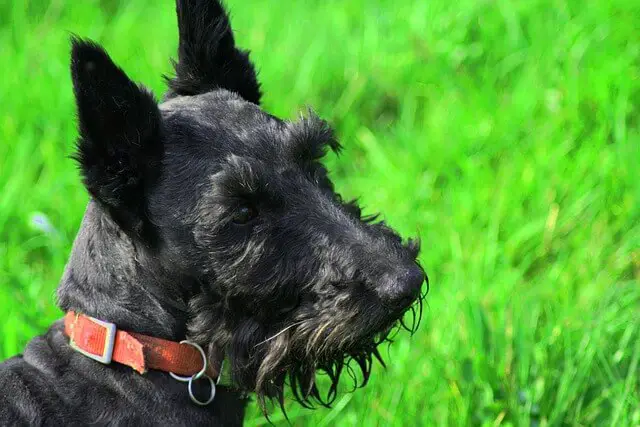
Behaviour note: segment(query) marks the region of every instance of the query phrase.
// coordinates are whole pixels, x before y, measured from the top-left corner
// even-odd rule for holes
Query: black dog
[[[149,92],[130,81],[98,44],[73,39],[71,70],[77,104],[80,134],[77,156],[86,187],[92,196],[57,294],[60,307],[71,315],[29,343],[23,355],[7,360],[0,368],[0,424],[70,425],[93,424],[241,425],[248,393],[255,393],[260,403],[271,400],[283,404],[286,383],[299,403],[332,402],[341,372],[352,362],[363,371],[359,378],[366,382],[379,345],[409,309],[419,313],[425,275],[417,263],[418,244],[412,241],[404,243],[394,231],[371,217],[362,217],[359,207],[336,194],[321,161],[326,151],[341,148],[328,125],[313,115],[294,123],[273,117],[259,108],[260,90],[248,53],[237,48],[223,7],[214,0],[178,0],[179,56],[164,102],[158,104]],[[190,400],[187,385],[152,367],[156,356],[180,365],[183,361],[182,346],[198,357],[199,347],[207,353],[208,365],[221,368],[231,378],[226,386],[219,385],[211,405],[200,406]],[[77,350],[84,345],[77,336],[82,321],[101,329],[99,354],[89,357]],[[206,375],[185,369],[195,388],[193,400],[204,401],[213,393],[205,379],[220,373],[209,368]],[[141,341],[142,365],[93,360],[103,356],[108,361],[114,341],[117,353],[133,352]],[[187,336],[191,343],[169,345],[147,346],[144,339],[181,341]],[[316,372],[328,373],[326,394],[316,383]],[[117,340],[106,325],[87,318],[83,314],[117,325]],[[166,349],[180,347],[180,354]]]

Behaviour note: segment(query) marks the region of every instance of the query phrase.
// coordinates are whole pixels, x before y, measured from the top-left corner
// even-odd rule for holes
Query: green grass
[[[423,240],[422,260],[432,283],[421,329],[411,339],[404,333],[388,350],[389,369],[376,369],[370,385],[356,393],[340,395],[333,409],[305,410],[290,404],[291,424],[319,426],[500,425],[534,426],[579,425],[639,426],[640,417],[640,2],[627,0],[495,0],[309,1],[291,2],[229,0],[239,44],[252,49],[265,93],[264,108],[280,116],[294,117],[309,104],[335,125],[346,152],[329,160],[338,188],[349,197],[359,196],[370,212],[379,211],[406,236],[419,234]],[[177,48],[176,22],[171,2],[101,1],[42,1],[0,2],[0,291],[0,359],[13,355],[61,313],[54,306],[53,291],[60,277],[87,200],[71,155],[76,134],[68,65],[68,39],[71,32],[100,41],[133,78],[150,86],[159,96],[165,88],[160,74],[170,72],[169,58]],[[45,233],[31,224],[35,213],[44,213],[54,230]],[[252,406],[245,425],[265,425],[265,420]],[[281,413],[271,419],[281,425]]]

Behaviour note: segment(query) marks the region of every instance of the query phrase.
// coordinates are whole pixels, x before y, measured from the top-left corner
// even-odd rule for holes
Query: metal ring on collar
[[[209,381],[211,389],[209,399],[203,402],[197,399],[194,394],[192,388],[193,380],[199,378],[195,378],[197,374],[193,376],[188,380],[188,388],[189,396],[193,402],[201,406],[205,406],[209,404],[214,400],[216,392],[216,386],[213,380],[207,374],[203,376]]]
[[[187,344],[192,346],[196,348],[200,353],[202,357],[203,361],[203,366],[201,370],[197,373],[192,376],[180,376],[170,371],[169,373],[171,377],[178,381],[185,382],[189,382],[189,392],[191,396],[191,383],[193,379],[198,379],[202,377],[205,373],[207,368],[207,358],[205,353],[201,346],[198,345],[198,344],[188,340],[184,340],[179,343],[182,344]],[[192,396],[192,400],[194,399]]]

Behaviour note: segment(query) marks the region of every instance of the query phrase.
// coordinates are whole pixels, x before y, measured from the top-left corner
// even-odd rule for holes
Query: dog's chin
[[[261,355],[262,361],[257,373],[256,391],[259,402],[264,406],[266,400],[274,400],[282,405],[286,387],[291,390],[294,398],[305,407],[312,407],[317,404],[329,407],[336,397],[339,383],[343,373],[352,381],[353,389],[366,385],[376,360],[384,367],[384,362],[378,350],[379,345],[391,341],[397,330],[405,329],[413,333],[418,326],[422,307],[422,298],[418,298],[410,305],[401,310],[381,310],[375,315],[360,319],[353,324],[345,323],[342,329],[336,326],[323,329],[318,325],[300,325],[284,332],[271,339]],[[323,377],[323,381],[317,382],[319,377]]]
[[[261,376],[259,371],[255,392],[258,400],[264,410],[266,401],[273,401],[283,407],[285,393],[287,389],[291,392],[292,397],[304,407],[312,408],[318,404],[329,408],[337,396],[338,387],[345,371],[352,382],[353,389],[366,385],[372,371],[374,360],[378,360],[384,365],[378,351],[376,342],[372,339],[368,344],[335,351],[323,350],[322,354],[293,354],[282,360],[278,366],[272,366],[268,368],[270,375]]]
[[[311,316],[308,307],[300,307],[269,327],[254,317],[243,315],[227,309],[222,298],[212,298],[202,295],[191,302],[190,307],[194,316],[190,325],[190,338],[203,346],[207,346],[211,355],[217,349],[225,348],[230,364],[225,367],[230,370],[236,387],[246,392],[255,392],[258,401],[266,412],[267,402],[283,404],[287,388],[296,400],[304,406],[330,405],[336,397],[340,378],[353,379],[354,388],[366,385],[375,361],[384,364],[378,352],[378,346],[391,340],[397,330],[405,329],[414,332],[420,320],[423,296],[418,297],[410,306],[397,310],[390,310],[371,299],[360,299],[358,303],[330,315],[320,316]]]

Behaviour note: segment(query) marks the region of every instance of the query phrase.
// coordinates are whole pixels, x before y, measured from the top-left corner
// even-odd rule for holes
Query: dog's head
[[[147,90],[134,84],[98,45],[76,39],[72,43],[72,72],[81,133],[77,152],[86,187],[96,201],[132,239],[144,245],[162,267],[194,279],[190,309],[192,339],[214,350],[220,348],[227,352],[235,382],[243,389],[257,391],[259,398],[272,397],[282,400],[285,381],[301,403],[332,401],[342,369],[352,360],[361,368],[366,382],[379,345],[408,310],[420,309],[421,290],[425,275],[416,261],[419,246],[413,241],[403,242],[396,232],[374,218],[363,217],[356,203],[343,201],[335,191],[321,160],[328,150],[338,151],[340,147],[329,125],[312,114],[296,122],[280,120],[261,110],[259,85],[247,53],[236,48],[227,17],[219,3],[211,0],[178,1],[179,55],[164,103],[158,104]],[[320,394],[314,379],[319,370],[328,373],[331,383],[328,394]]]

